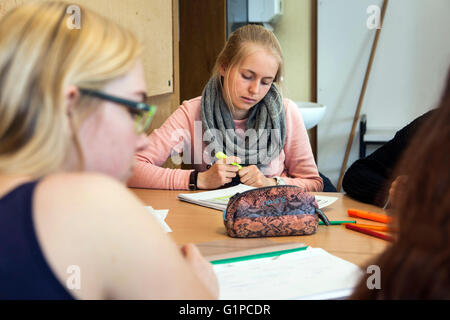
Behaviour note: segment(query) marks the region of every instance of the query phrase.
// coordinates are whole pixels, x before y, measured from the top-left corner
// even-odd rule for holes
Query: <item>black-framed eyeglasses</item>
[[[141,133],[146,132],[150,125],[153,117],[156,112],[157,108],[155,105],[150,105],[143,102],[138,102],[125,99],[113,96],[99,91],[88,89],[79,88],[81,94],[94,97],[105,100],[120,104],[128,108],[131,113],[136,116],[135,124],[136,132]]]

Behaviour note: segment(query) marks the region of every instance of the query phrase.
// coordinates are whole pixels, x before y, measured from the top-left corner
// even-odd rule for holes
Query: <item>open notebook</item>
[[[226,209],[229,200],[233,195],[249,190],[254,189],[254,187],[248,186],[243,184],[239,184],[239,185],[228,188],[215,190],[211,191],[206,191],[194,193],[184,193],[178,194],[178,199],[188,202],[207,207],[222,211]],[[339,198],[317,195],[315,197],[320,209],[321,209],[335,202]]]
[[[344,299],[350,295],[363,274],[362,270],[357,266],[347,261],[330,254],[322,249],[309,247],[293,252],[270,257],[252,258],[248,260],[224,262],[216,265],[212,260],[214,270],[218,279],[220,288],[219,299],[224,300],[230,299],[237,300],[260,300],[264,299],[276,300],[315,299]]]

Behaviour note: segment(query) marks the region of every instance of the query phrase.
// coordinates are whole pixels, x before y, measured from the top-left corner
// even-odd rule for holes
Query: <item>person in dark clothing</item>
[[[332,183],[329,178],[324,175],[319,171],[319,174],[323,181],[324,186],[323,191],[324,192],[337,192],[337,190],[335,186]]]
[[[379,266],[377,280],[379,285],[375,288],[368,285],[374,283],[374,278],[372,272],[368,272],[362,275],[350,299],[361,300],[450,300],[450,156],[449,152],[450,148],[450,74],[439,106],[424,123],[420,123],[420,127],[411,140],[399,160],[393,176],[407,176],[407,183],[403,185],[391,213],[392,220],[389,224],[388,229],[395,230],[394,241],[374,260],[370,261],[361,269],[365,270],[369,266]]]
[[[393,171],[403,152],[408,146],[414,135],[426,120],[430,118],[435,110],[431,110],[419,117],[396,133],[394,138],[365,158],[355,161],[346,172],[344,176],[342,185],[344,190],[348,195],[357,200],[383,207],[389,199],[390,204],[393,204],[395,200],[395,195],[402,188],[398,186],[406,181],[406,177],[392,177]]]

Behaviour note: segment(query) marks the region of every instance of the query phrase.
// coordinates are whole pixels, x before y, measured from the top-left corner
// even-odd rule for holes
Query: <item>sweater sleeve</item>
[[[192,170],[172,169],[161,167],[171,155],[172,151],[178,154],[182,152],[184,148],[190,148],[191,141],[192,127],[194,120],[193,110],[190,101],[185,101],[165,122],[159,129],[155,129],[148,137],[148,147],[143,151],[136,155],[136,164],[133,171],[133,175],[128,182],[128,186],[140,188],[167,189],[172,189],[184,190],[188,189],[189,181],[189,177]]]
[[[285,99],[286,123],[286,143],[284,147],[285,157],[285,172],[281,175],[286,184],[295,185],[305,188],[306,191],[323,191],[323,182],[319,174],[313,155],[309,139],[302,116],[295,103],[289,99]]]
[[[386,202],[391,182],[396,178],[392,176],[398,161],[414,135],[423,122],[427,120],[433,111],[431,111],[418,118],[395,134],[394,138],[392,139],[365,158],[355,161],[346,172],[344,176],[342,185],[345,192],[350,196],[362,202],[383,206]]]

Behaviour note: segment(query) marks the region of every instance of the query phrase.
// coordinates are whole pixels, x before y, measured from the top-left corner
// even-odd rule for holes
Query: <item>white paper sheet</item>
[[[165,221],[165,219],[167,215],[169,210],[156,210],[154,209],[150,206],[146,206],[146,208],[156,219],[158,221],[165,232],[172,232],[171,228],[168,225]]]
[[[349,296],[362,275],[362,271],[358,266],[330,254],[319,248],[308,248],[307,250],[286,254],[272,258],[264,258],[218,265],[213,266],[219,282],[220,291],[219,298],[223,300],[229,299],[244,300],[277,299],[340,299]]]
[[[237,193],[242,192],[253,189],[255,188],[253,187],[242,184],[233,187],[222,189],[210,191],[206,191],[194,193],[178,194],[178,198],[181,200],[218,210],[223,211],[226,209],[229,199]],[[320,209],[330,205],[335,202],[339,198],[333,197],[317,195],[315,197]]]
[[[178,198],[181,200],[222,211],[225,210],[229,199],[237,193],[243,192],[249,190],[254,189],[254,187],[248,186],[243,184],[239,184],[239,185],[228,188],[215,190],[211,191],[206,191],[195,193],[182,194],[178,194]]]
[[[330,205],[339,199],[336,197],[332,197],[319,195],[315,195],[315,198],[320,210],[321,209],[324,208]]]

